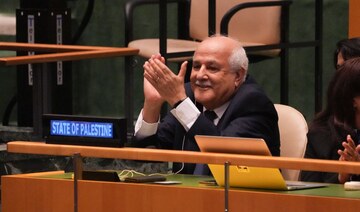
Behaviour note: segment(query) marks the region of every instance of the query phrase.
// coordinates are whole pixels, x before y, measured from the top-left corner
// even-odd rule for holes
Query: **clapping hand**
[[[360,161],[360,145],[355,146],[355,142],[353,140],[350,135],[348,135],[346,141],[342,142],[342,146],[344,147],[344,150],[338,150],[338,153],[340,156],[339,160],[342,161]],[[350,175],[347,173],[339,173],[338,179],[340,183],[344,183],[349,180]]]
[[[340,156],[339,160],[342,161],[360,161],[360,145],[356,146],[355,147],[355,143],[353,140],[350,135],[348,135],[346,141],[342,142],[342,146],[344,147],[344,150],[338,150],[338,153]]]
[[[145,100],[143,110],[143,120],[149,123],[153,123],[158,120],[162,104],[166,101],[172,106],[178,101],[186,98],[186,95],[184,85],[184,78],[186,70],[187,61],[183,62],[180,69],[178,76],[171,70],[166,66],[164,57],[158,54],[152,56],[149,60],[145,62],[143,66],[144,70],[144,92]]]
[[[149,60],[145,62],[143,66],[144,70],[144,93],[145,101],[154,106],[161,107],[162,103],[165,101],[161,96],[153,84],[157,82],[156,81],[158,77],[154,75],[155,71],[151,65],[149,61],[157,59],[158,60],[162,63],[164,64],[165,63],[165,59],[159,54],[157,54],[152,56]]]
[[[161,98],[168,102],[170,105],[174,105],[178,101],[186,98],[186,95],[184,85],[184,79],[186,71],[187,61],[183,62],[179,71],[177,75],[164,64],[163,56],[162,58],[159,54],[151,57],[144,65],[144,76],[147,81],[152,85],[152,87],[156,89]]]

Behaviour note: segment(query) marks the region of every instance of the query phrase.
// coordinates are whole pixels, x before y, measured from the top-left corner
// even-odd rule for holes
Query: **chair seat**
[[[3,14],[0,14],[0,35],[16,35],[16,17],[14,16],[7,15]]]
[[[152,39],[142,39],[131,41],[128,45],[128,47],[140,49],[139,55],[145,58],[149,58],[153,55],[159,52],[159,39],[156,38]],[[170,53],[180,52],[195,51],[195,50],[200,42],[187,40],[167,39],[167,52]],[[279,55],[281,49],[275,49],[271,50],[265,50],[253,52],[250,52],[249,55],[254,55],[270,57],[275,57]],[[170,58],[169,57],[168,61],[175,62],[179,62],[192,59],[192,55],[188,57]],[[265,44],[257,43],[243,42],[242,44],[244,47],[249,46],[256,46],[263,45]]]
[[[248,52],[247,55],[250,56],[259,56],[270,57],[270,58],[279,56],[281,49],[272,49],[270,50],[261,50],[252,52]],[[244,47],[251,46],[258,46],[265,45],[267,44],[255,43],[245,42],[241,42]]]
[[[145,39],[135,40],[129,43],[128,47],[140,49],[139,56],[146,57],[144,58],[149,58],[153,55],[157,53],[159,53],[159,39]],[[195,51],[199,43],[200,42],[186,40],[168,39],[167,40],[167,53],[184,52],[191,51]],[[175,62],[179,62],[192,59],[192,55],[188,57],[174,58],[168,58],[168,61]]]

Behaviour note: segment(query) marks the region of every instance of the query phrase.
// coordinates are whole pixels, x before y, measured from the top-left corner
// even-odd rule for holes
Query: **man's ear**
[[[244,69],[240,69],[240,70],[236,72],[235,85],[236,88],[240,86],[245,80],[245,71]]]

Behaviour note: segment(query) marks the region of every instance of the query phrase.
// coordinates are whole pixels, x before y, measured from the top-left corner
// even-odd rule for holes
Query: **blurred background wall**
[[[73,62],[73,109],[75,114],[110,116],[124,116],[124,58],[117,58],[95,59]],[[124,46],[124,14],[123,9],[125,0],[96,0],[92,17],[87,27],[81,37],[78,44],[83,45],[114,46],[119,47]],[[308,122],[312,120],[314,113],[314,48],[298,48],[290,50],[290,79],[289,86],[290,100],[289,104],[296,108],[304,114]],[[334,71],[333,64],[333,54],[336,42],[341,39],[348,37],[348,0],[324,0],[323,49],[323,93],[325,93],[330,78]],[[315,0],[293,0],[290,12],[290,41],[302,41],[313,40],[315,35]],[[264,89],[275,103],[280,102],[279,93],[279,78],[280,62],[277,58],[250,65],[249,72]],[[156,37],[158,32],[157,6],[143,6],[135,12],[135,38],[150,37]],[[0,66],[0,118],[2,118],[5,108],[16,91],[16,71],[15,67]],[[135,73],[135,86],[134,90],[135,106],[135,118],[141,109],[143,100],[142,79],[142,66],[143,60],[137,57],[137,65]],[[88,0],[72,0],[67,3],[72,12],[72,27],[74,32],[84,14]],[[15,11],[19,6],[19,2],[15,0],[1,0],[0,13],[15,16]],[[175,37],[176,31],[176,5],[170,5],[168,22],[169,34]],[[15,36],[7,35],[0,35],[0,41],[15,41]],[[16,107],[11,116],[11,124],[16,125]],[[0,51],[0,56],[15,55],[14,52]]]

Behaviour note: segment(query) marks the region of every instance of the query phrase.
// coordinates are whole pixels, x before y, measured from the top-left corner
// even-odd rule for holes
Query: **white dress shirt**
[[[190,98],[186,98],[185,100],[181,102],[178,106],[170,111],[178,121],[179,121],[186,131],[190,129],[197,119],[201,113],[196,106],[191,100]],[[157,129],[158,127],[159,121],[155,123],[148,123],[143,120],[142,109],[135,125],[135,137],[138,139],[142,139],[149,136],[156,134]],[[226,103],[219,107],[213,110],[217,114],[217,118],[213,121],[216,126],[226,110],[230,102],[226,102]],[[204,107],[204,112],[206,109]]]

